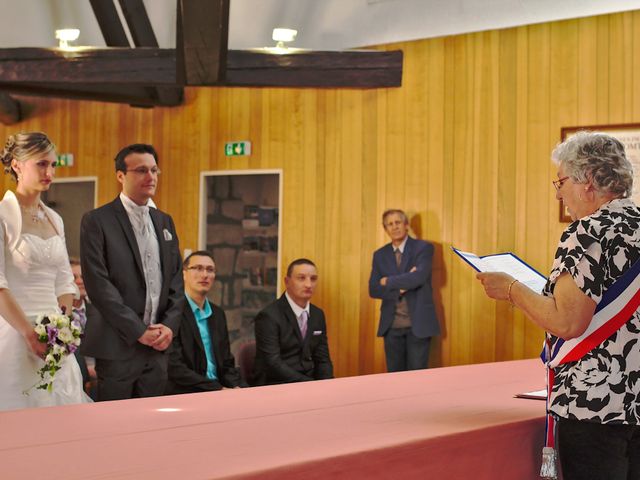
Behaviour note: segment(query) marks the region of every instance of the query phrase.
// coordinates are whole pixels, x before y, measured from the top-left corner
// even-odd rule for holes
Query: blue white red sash
[[[555,441],[555,420],[550,413],[550,401],[555,375],[554,368],[560,365],[579,360],[592,350],[600,345],[623,326],[640,306],[640,259],[608,288],[595,310],[593,318],[586,330],[581,336],[569,340],[557,339],[552,348],[550,336],[546,334],[541,357],[547,368],[547,420],[545,436],[545,446],[541,474],[542,478],[556,478],[554,445]],[[550,458],[544,459],[548,453]],[[548,474],[542,474],[546,470]]]
[[[579,337],[569,340],[558,339],[551,350],[546,344],[541,356],[543,361],[551,368],[570,362],[576,361],[601,344],[627,322],[640,305],[640,261],[638,261],[608,288],[596,308],[593,318],[585,332]]]

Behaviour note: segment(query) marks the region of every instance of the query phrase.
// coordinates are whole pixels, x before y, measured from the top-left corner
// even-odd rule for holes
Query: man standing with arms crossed
[[[87,294],[101,315],[96,320],[89,319],[86,327],[83,353],[96,358],[96,370],[98,378],[98,400],[113,400],[162,395],[167,381],[167,357],[165,353],[179,327],[181,312],[177,303],[183,296],[183,284],[178,240],[173,221],[170,216],[156,209],[152,199],[155,194],[159,173],[156,150],[150,145],[134,144],[122,149],[115,158],[116,177],[123,190],[114,201],[86,214],[81,223],[81,262]]]
[[[383,337],[388,372],[423,369],[428,367],[430,341],[431,337],[439,334],[440,330],[434,306],[431,282],[432,260],[434,248],[432,244],[408,237],[409,225],[407,216],[402,210],[392,209],[384,212],[382,219],[384,229],[392,241],[374,253],[369,284],[370,297],[382,299],[381,312],[378,335]]]

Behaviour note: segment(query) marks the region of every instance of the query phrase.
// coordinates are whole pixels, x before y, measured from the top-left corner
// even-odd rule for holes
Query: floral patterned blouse
[[[623,327],[580,360],[556,367],[550,406],[551,411],[560,417],[614,424],[640,424],[640,308],[633,315]],[[594,213],[570,224],[561,237],[549,279],[543,291],[544,295],[551,296],[560,273],[568,272],[582,291],[597,303],[601,300],[604,292],[630,267],[640,258],[640,209],[629,199],[616,199],[604,205]],[[552,345],[557,341],[557,337],[550,335]]]

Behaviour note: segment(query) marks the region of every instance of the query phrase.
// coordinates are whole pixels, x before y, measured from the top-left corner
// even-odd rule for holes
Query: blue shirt
[[[207,361],[207,370],[206,375],[208,379],[217,380],[217,373],[211,337],[209,330],[208,321],[212,314],[212,309],[209,301],[205,298],[204,309],[200,309],[198,305],[185,293],[185,295],[194,315],[198,327],[205,352]]]

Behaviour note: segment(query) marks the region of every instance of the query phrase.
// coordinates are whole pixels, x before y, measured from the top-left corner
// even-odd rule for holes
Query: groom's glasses
[[[142,176],[146,176],[150,172],[153,176],[157,176],[161,174],[161,170],[159,168],[155,167],[150,168],[144,167],[137,167],[139,168],[131,169],[127,169],[126,172],[132,172],[136,174]]]
[[[187,267],[187,270],[197,271],[195,272],[199,273],[205,273],[205,271],[208,275],[212,275],[216,273],[216,269],[215,268],[210,266],[206,267],[202,265],[193,265],[195,266],[191,266]]]

